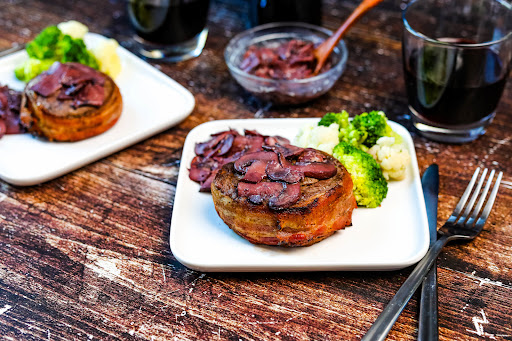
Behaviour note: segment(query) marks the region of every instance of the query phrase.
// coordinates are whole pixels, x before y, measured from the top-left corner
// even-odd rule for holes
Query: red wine
[[[429,46],[425,46],[420,49],[411,52],[409,59],[404,65],[405,78],[410,107],[426,119],[430,121],[450,126],[471,124],[481,120],[494,112],[504,89],[509,71],[509,61],[502,61],[497,54],[488,48],[474,49],[447,49]],[[464,43],[469,43],[460,39],[450,38],[449,42]]]
[[[168,1],[168,6],[157,6],[148,1],[134,0],[130,0],[128,6],[130,18],[135,27],[138,36],[150,42],[161,44],[175,44],[187,41],[193,38],[205,28],[206,24],[209,5],[209,0],[172,0]]]

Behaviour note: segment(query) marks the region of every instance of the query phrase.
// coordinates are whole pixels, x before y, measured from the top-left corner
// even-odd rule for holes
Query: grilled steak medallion
[[[291,146],[282,146],[278,145],[264,147],[264,151],[245,154],[236,161],[225,164],[217,173],[211,187],[212,195],[216,210],[224,222],[236,233],[255,244],[290,246],[307,246],[323,240],[335,232],[351,224],[352,211],[357,205],[352,191],[353,185],[349,174],[339,161],[327,154],[313,149],[304,149]]]
[[[77,63],[67,63],[63,64],[55,62],[49,70],[39,75],[28,83],[23,94],[20,117],[23,124],[29,132],[46,138],[51,141],[77,141],[101,134],[113,126],[120,117],[122,109],[122,98],[118,87],[110,77],[87,66]]]

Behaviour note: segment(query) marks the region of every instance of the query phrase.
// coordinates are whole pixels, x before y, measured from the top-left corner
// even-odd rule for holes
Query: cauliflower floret
[[[404,144],[395,141],[395,137],[389,137],[385,136],[378,139],[375,145],[371,147],[368,151],[380,165],[382,169],[384,177],[388,180],[404,180],[406,168],[410,160],[410,155]]]
[[[63,34],[68,35],[75,39],[83,39],[85,35],[88,31],[88,27],[81,23],[77,21],[73,20],[65,22],[63,22],[58,24],[57,26],[58,28]]]
[[[96,46],[91,51],[98,61],[100,67],[100,71],[104,72],[113,78],[116,78],[121,71],[121,62],[119,57],[117,53],[117,49],[119,46],[118,42],[114,39],[108,39],[102,41]]]
[[[334,148],[339,142],[339,126],[337,123],[333,123],[329,126],[318,126],[315,122],[314,124],[303,126],[300,130],[293,142],[294,145],[305,148],[314,148],[325,152],[329,154],[332,154]]]

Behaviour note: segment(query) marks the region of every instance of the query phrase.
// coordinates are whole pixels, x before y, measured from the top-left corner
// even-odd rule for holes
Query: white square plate
[[[122,65],[122,71],[115,80],[123,96],[123,111],[119,120],[113,127],[104,133],[82,141],[66,143],[60,142],[50,142],[34,138],[30,134],[6,135],[0,139],[0,178],[12,184],[25,186],[38,184],[55,178],[109,155],[169,128],[186,118],[194,108],[195,100],[190,92],[173,80],[124,48],[119,47],[118,52]],[[0,58],[0,84],[22,91],[25,85],[14,77],[14,68],[27,58],[25,50],[10,55]],[[84,39],[88,47],[92,47],[107,38],[97,34],[88,33]]]
[[[211,134],[232,128],[242,133],[244,129],[256,130],[265,135],[279,135],[293,140],[300,127],[308,123],[317,122],[317,119],[262,119],[214,121],[203,124],[193,129],[187,136],[184,147],[174,203],[170,234],[170,246],[174,256],[183,264],[190,268],[202,271],[235,271],[239,272],[260,271],[316,271],[339,270],[392,270],[406,267],[419,261],[425,254],[428,248],[429,240],[427,218],[414,146],[409,132],[402,126],[394,122],[389,122],[392,128],[403,137],[411,156],[411,161],[407,169],[406,177],[403,181],[390,182],[388,194],[380,207],[371,209],[357,208],[353,214],[353,225],[312,246],[294,248],[254,245],[242,238],[229,229],[216,213],[210,193],[200,193],[198,184],[189,179],[188,169],[194,156],[194,147],[196,142],[206,141]]]

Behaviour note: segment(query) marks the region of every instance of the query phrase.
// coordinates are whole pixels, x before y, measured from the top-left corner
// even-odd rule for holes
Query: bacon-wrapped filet
[[[111,128],[118,120],[122,111],[122,98],[118,87],[109,76],[79,63],[67,63],[63,64],[55,62],[49,70],[41,74],[29,82],[26,87],[22,98],[20,119],[23,125],[33,134],[44,137],[51,141],[76,141],[88,138],[102,133]]]
[[[318,150],[298,148],[290,145],[286,146],[268,146],[262,151],[245,154],[236,161],[225,164],[217,173],[211,186],[212,195],[216,210],[222,219],[233,231],[255,244],[278,245],[291,247],[311,245],[328,237],[338,230],[351,225],[352,211],[357,206],[353,193],[353,184],[349,174],[339,161],[327,154]]]

